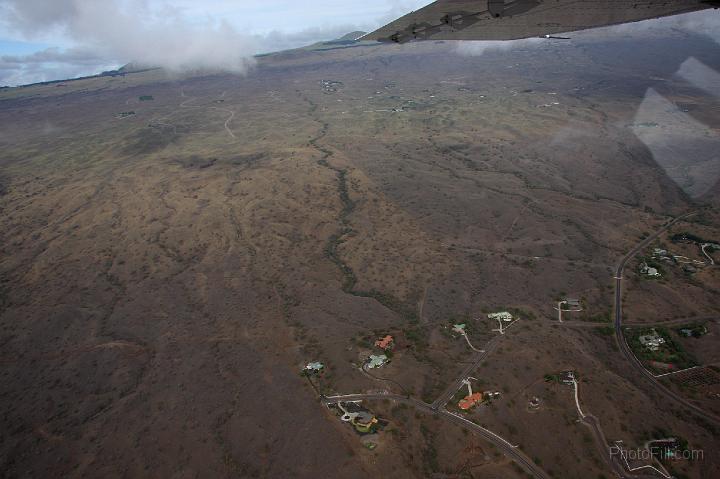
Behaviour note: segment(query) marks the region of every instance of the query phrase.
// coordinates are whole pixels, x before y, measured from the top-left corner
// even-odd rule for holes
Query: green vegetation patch
[[[701,244],[708,243],[720,244],[720,241],[714,240],[710,240],[704,239],[693,234],[686,232],[676,234],[671,237],[671,241],[677,243],[688,242],[692,242]]]
[[[615,333],[615,328],[612,326],[599,326],[601,327],[597,327],[593,330],[598,334],[604,336],[613,336]]]
[[[698,365],[694,357],[683,348],[678,342],[674,340],[668,329],[662,327],[648,328],[628,329],[627,336],[628,343],[638,358],[645,361],[669,364],[681,369],[692,367]],[[640,343],[640,337],[653,334],[653,329],[665,342],[659,346],[657,350],[652,350]]]
[[[696,324],[692,324],[679,327],[675,329],[678,335],[684,337],[688,337],[699,338],[707,334],[708,331],[706,325],[698,323]]]
[[[144,95],[139,97],[139,101],[143,102],[146,101],[153,101],[154,99],[155,98],[151,95]]]
[[[601,312],[591,315],[582,316],[581,318],[583,321],[597,323],[612,323],[612,310],[606,310],[608,311]]]
[[[657,270],[660,276],[655,277],[644,274],[639,275],[645,279],[652,280],[657,280],[663,278],[666,274],[662,263],[652,256],[643,256],[639,258],[639,265],[637,269],[639,272],[641,263],[645,263],[648,267],[653,268]]]

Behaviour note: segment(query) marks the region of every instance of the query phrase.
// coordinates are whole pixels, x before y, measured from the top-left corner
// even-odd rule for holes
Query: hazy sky
[[[13,85],[90,74],[117,67],[131,61],[142,62],[174,69],[198,67],[244,71],[251,62],[252,54],[305,45],[314,41],[332,39],[354,30],[369,31],[405,13],[429,4],[429,0],[84,0],[0,0],[0,85]]]
[[[429,4],[432,0],[0,0],[0,85],[14,85],[93,74],[132,62],[179,71],[198,68],[242,72],[253,66],[253,54],[306,45],[321,40],[329,40],[356,30],[370,31],[404,14]],[[663,25],[720,37],[720,12],[706,11],[664,20],[628,25],[617,31],[633,32],[651,25]],[[491,43],[467,43],[457,50],[462,54],[480,54],[487,49],[499,47]]]

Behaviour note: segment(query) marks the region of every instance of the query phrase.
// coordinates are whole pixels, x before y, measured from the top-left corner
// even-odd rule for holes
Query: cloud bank
[[[0,85],[14,85],[94,74],[130,63],[140,66],[159,66],[174,72],[199,69],[245,73],[254,65],[253,54],[282,50],[338,37],[352,31],[372,29],[425,4],[430,0],[369,0],[359,3],[348,0],[54,0],[0,0],[0,45],[3,36],[19,40],[45,43],[54,47],[27,55],[0,55]],[[313,9],[327,15],[312,15]],[[358,17],[359,12],[368,12],[363,18]]]
[[[226,22],[207,19],[192,22],[182,17],[179,11],[165,4],[155,5],[143,0],[1,0],[0,5],[0,16],[6,28],[17,32],[29,40],[51,34],[61,35],[73,46],[62,51],[54,48],[22,57],[4,56],[0,58],[0,69],[5,69],[6,74],[15,67],[15,76],[26,77],[42,67],[51,70],[55,68],[78,71],[102,65],[117,66],[130,62],[145,66],[160,66],[174,72],[192,69],[219,70],[244,73],[254,64],[253,55],[259,48],[258,38],[240,33]]]

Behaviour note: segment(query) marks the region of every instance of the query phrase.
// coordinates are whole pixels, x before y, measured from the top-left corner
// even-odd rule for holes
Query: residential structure
[[[459,401],[458,405],[460,409],[464,410],[468,410],[479,404],[483,401],[483,393],[478,392],[467,396],[463,399]]]
[[[368,411],[362,411],[357,413],[353,419],[351,419],[351,423],[359,433],[365,434],[372,433],[375,427],[378,422],[377,418],[371,413]]]
[[[700,337],[707,334],[707,328],[702,325],[701,326],[689,327],[680,329],[679,332],[685,337]]]
[[[387,363],[388,359],[387,355],[381,354],[383,355],[371,355],[368,360],[367,365],[368,369],[374,369],[379,368],[383,366]]]
[[[338,408],[342,411],[341,421],[350,423],[355,427],[356,431],[362,434],[368,434],[374,432],[375,428],[379,421],[371,412],[363,408],[357,403],[350,402],[348,403],[337,403]]]
[[[453,331],[454,332],[460,334],[465,334],[466,324],[455,324],[452,329]]]
[[[574,385],[576,379],[574,371],[567,371],[560,373],[561,374],[557,377],[562,384],[567,385]]]
[[[320,373],[324,369],[324,365],[322,363],[318,362],[310,362],[305,366],[304,371],[308,373],[316,374]]]
[[[512,314],[508,312],[496,312],[498,313],[494,313],[488,314],[488,318],[492,320],[499,320],[507,322],[511,322],[514,319]]]
[[[661,275],[657,269],[649,266],[647,263],[642,263],[640,266],[640,273],[646,276],[651,277],[657,277],[661,276]]]
[[[581,309],[581,301],[578,299],[574,299],[568,298],[563,301],[563,302],[566,306],[567,307],[573,309]]]
[[[392,336],[388,335],[387,335],[383,338],[379,339],[375,342],[375,346],[385,351],[390,350],[394,347],[394,340]]]
[[[647,349],[651,351],[658,351],[661,345],[665,344],[665,339],[659,335],[655,329],[652,329],[650,334],[643,335],[638,338],[641,345]]]

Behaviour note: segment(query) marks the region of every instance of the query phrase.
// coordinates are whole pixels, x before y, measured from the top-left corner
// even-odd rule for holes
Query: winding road
[[[450,384],[436,400],[430,404],[418,399],[384,391],[372,393],[326,396],[320,395],[321,402],[325,405],[358,401],[387,400],[411,406],[426,414],[444,418],[475,433],[498,448],[504,455],[515,462],[524,470],[533,477],[542,479],[549,478],[546,472],[515,446],[497,434],[455,413],[448,411],[445,406],[463,385],[465,381],[497,347],[504,336],[498,335],[489,341],[482,352],[463,370],[457,380]],[[678,217],[667,223],[660,229],[637,245],[619,262],[615,274],[615,332],[617,342],[622,353],[636,371],[647,378],[656,390],[692,411],[696,415],[711,423],[720,425],[720,419],[673,392],[658,381],[642,364],[631,350],[623,333],[622,289],[623,273],[630,260],[664,233],[677,223],[695,214],[692,212]],[[628,478],[649,477],[628,474],[623,465],[614,459],[607,449],[608,443],[599,421],[595,416],[583,412],[579,404],[578,385],[576,381],[575,386],[575,400],[580,421],[592,430],[603,450],[605,458],[616,476],[624,479]],[[681,323],[687,319],[676,319],[664,323]]]
[[[616,269],[615,276],[615,334],[617,343],[622,353],[633,368],[642,376],[648,379],[655,390],[691,411],[699,417],[712,424],[720,426],[720,418],[704,410],[671,390],[658,381],[652,373],[646,369],[632,351],[624,335],[623,327],[622,292],[623,273],[629,261],[664,233],[677,223],[697,213],[691,212],[678,217],[667,223],[660,229],[637,245],[621,260]]]
[[[497,335],[487,343],[483,352],[478,354],[474,361],[467,366],[461,373],[458,379],[448,386],[445,390],[430,406],[433,410],[438,410],[446,405],[463,385],[467,377],[471,375],[497,346],[499,342],[503,337],[502,335]]]
[[[497,434],[459,415],[452,413],[441,407],[435,407],[420,400],[409,397],[388,393],[377,393],[373,394],[356,394],[337,396],[321,397],[322,403],[326,405],[342,402],[348,402],[368,400],[387,400],[415,407],[419,411],[429,415],[442,417],[455,424],[467,428],[494,445],[507,457],[515,462],[533,477],[540,479],[549,479],[548,475],[520,450]]]
[[[321,402],[326,405],[335,404],[341,402],[350,402],[368,400],[387,400],[411,406],[424,413],[434,416],[444,418],[460,426],[467,428],[495,446],[507,457],[515,462],[530,475],[538,479],[549,479],[548,475],[525,454],[499,435],[455,413],[448,411],[445,406],[462,386],[467,377],[479,367],[486,358],[498,345],[505,336],[497,335],[487,343],[483,352],[478,354],[476,358],[462,371],[458,379],[448,386],[438,398],[431,404],[412,397],[395,394],[385,391],[366,394],[357,394],[326,396],[320,395]]]
[[[619,478],[624,479],[636,479],[636,476],[628,476],[623,465],[615,460],[611,451],[608,447],[608,443],[605,435],[598,418],[593,415],[584,413],[580,405],[579,396],[579,384],[577,380],[573,381],[575,403],[579,417],[579,421],[589,427],[595,435],[597,443],[606,462]]]

